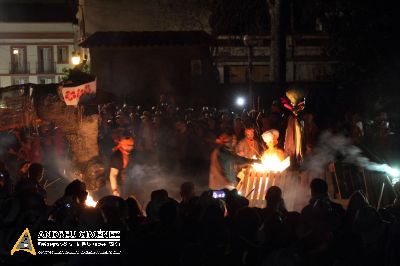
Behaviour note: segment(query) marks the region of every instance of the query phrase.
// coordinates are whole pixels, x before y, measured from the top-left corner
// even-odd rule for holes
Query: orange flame
[[[93,197],[89,194],[88,193],[87,198],[85,202],[85,205],[89,207],[96,207],[97,203],[97,201],[94,201]]]
[[[284,157],[279,155],[277,152],[265,152],[261,157],[261,163],[255,163],[252,165],[253,169],[257,171],[258,172],[268,172],[279,173],[285,171],[290,165],[290,157],[286,157],[283,161],[280,157]]]

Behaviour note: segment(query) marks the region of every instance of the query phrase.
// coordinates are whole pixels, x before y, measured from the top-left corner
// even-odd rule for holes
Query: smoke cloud
[[[122,190],[122,196],[126,198],[131,195],[135,196],[144,208],[150,200],[151,192],[155,190],[164,189],[168,192],[169,197],[180,200],[180,188],[181,184],[188,181],[193,182],[195,186],[196,194],[200,194],[208,188],[203,181],[194,176],[185,176],[178,174],[174,171],[170,172],[160,167],[156,163],[155,165],[135,164],[129,170],[127,179]],[[96,200],[106,195],[110,195],[109,185],[108,181],[100,193],[96,193]],[[108,180],[108,176],[105,177]]]
[[[392,174],[396,170],[385,164],[379,164],[371,161],[363,155],[361,149],[353,145],[351,140],[340,134],[334,134],[328,131],[321,135],[317,146],[314,151],[313,155],[309,156],[306,160],[304,166],[306,170],[310,172],[312,176],[321,176],[330,162],[334,162],[339,155],[343,160],[343,162],[353,164],[364,168],[368,170]],[[396,180],[393,179],[392,182]]]

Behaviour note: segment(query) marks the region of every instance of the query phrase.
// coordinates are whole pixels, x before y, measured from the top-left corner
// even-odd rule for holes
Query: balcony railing
[[[30,65],[29,63],[21,64],[23,65],[16,63],[10,63],[10,67],[9,70],[10,74],[26,74],[30,73]]]
[[[47,73],[55,73],[56,71],[56,64],[57,63],[48,61],[50,62],[43,61],[45,62],[38,62],[37,65],[37,73],[42,74]]]

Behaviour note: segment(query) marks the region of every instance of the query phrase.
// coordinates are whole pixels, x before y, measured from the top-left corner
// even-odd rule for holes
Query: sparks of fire
[[[255,171],[260,172],[271,172],[276,173],[285,171],[290,165],[290,157],[286,157],[283,161],[279,158],[278,154],[274,153],[264,153],[261,157],[261,163],[254,163],[252,166]]]
[[[97,203],[97,201],[94,201],[93,197],[92,197],[89,193],[85,202],[85,205],[89,207],[96,207]]]

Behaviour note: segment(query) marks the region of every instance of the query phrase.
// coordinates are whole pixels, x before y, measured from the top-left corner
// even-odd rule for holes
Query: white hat
[[[272,129],[267,131],[262,134],[262,137],[265,143],[271,142],[278,139],[279,137],[279,131],[275,129]]]

